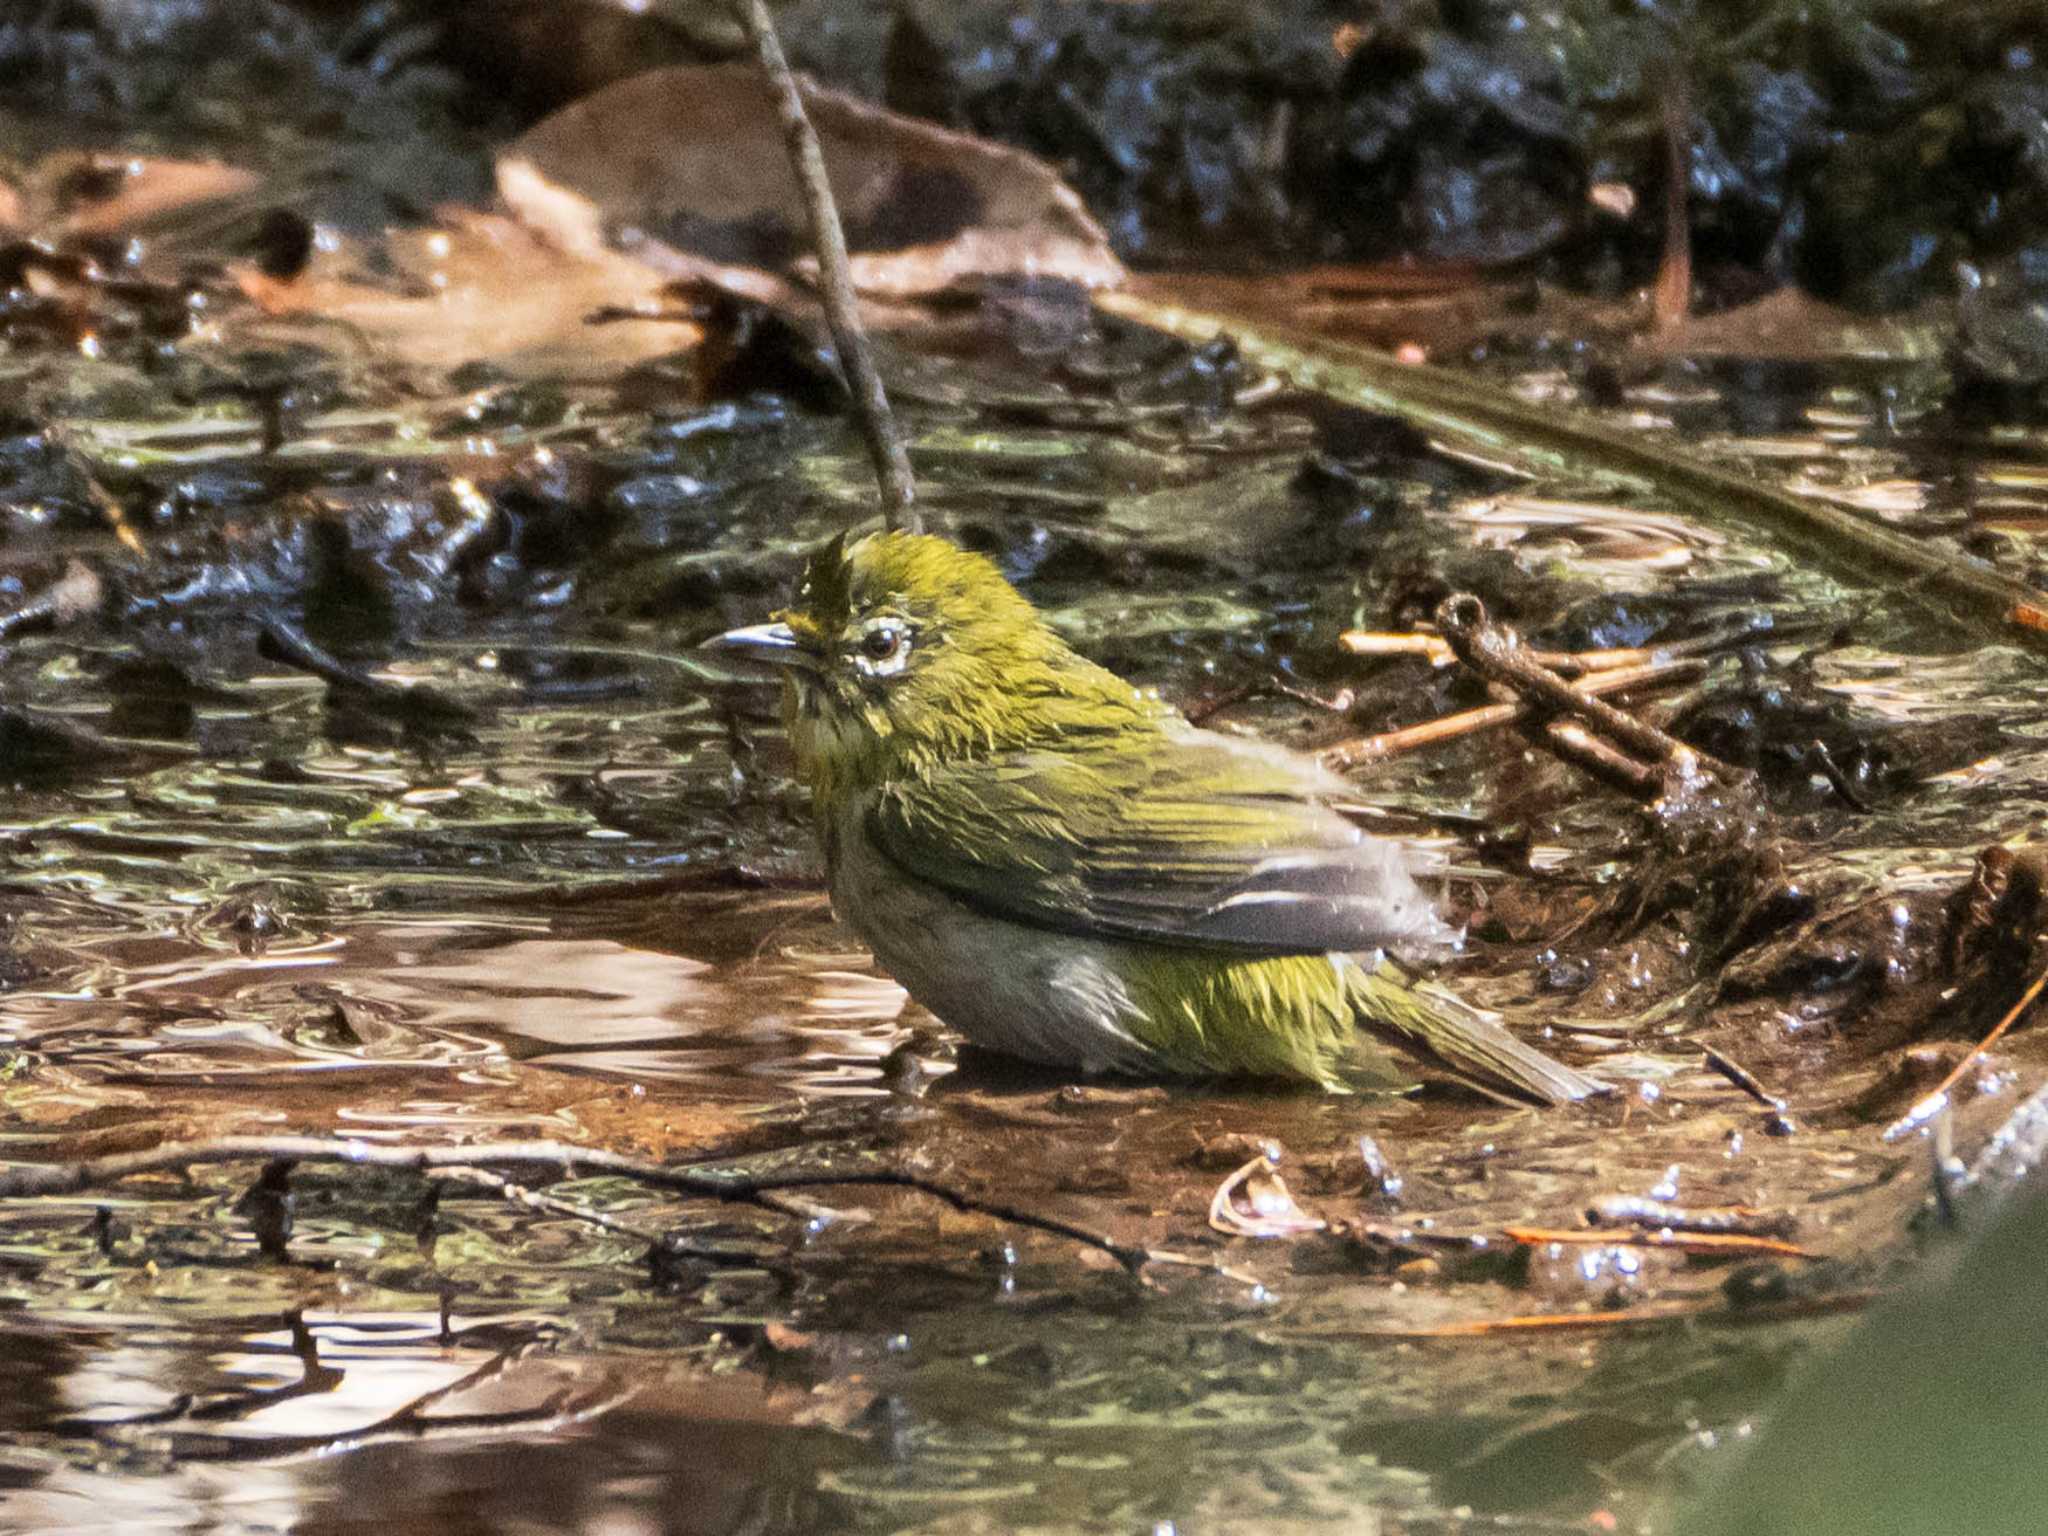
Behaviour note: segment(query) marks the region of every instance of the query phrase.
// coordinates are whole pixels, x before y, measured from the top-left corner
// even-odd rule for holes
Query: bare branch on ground
[[[1134,1277],[1152,1263],[1198,1267],[1238,1279],[1217,1260],[1165,1252],[1125,1242],[1082,1225],[968,1192],[913,1172],[886,1168],[808,1169],[766,1172],[661,1163],[606,1150],[546,1141],[434,1146],[379,1143],[311,1136],[233,1136],[179,1143],[73,1162],[25,1165],[0,1170],[0,1199],[81,1193],[141,1175],[235,1162],[308,1163],[411,1171],[481,1183],[515,1202],[533,1204],[511,1181],[477,1176],[485,1168],[518,1168],[573,1178],[603,1173],[692,1196],[786,1212],[781,1191],[840,1186],[894,1187],[922,1194],[962,1211],[1061,1237],[1110,1256]],[[539,1196],[544,1207],[584,1219],[585,1209]],[[632,1236],[650,1235],[608,1217],[606,1221]]]
[[[1501,703],[1470,709],[1397,729],[1340,743],[1323,750],[1322,757],[1326,765],[1339,771],[1483,730],[1531,721],[1539,712],[1526,703]],[[1695,680],[1705,671],[1705,663],[1697,660],[1673,660],[1599,671],[1576,685],[1582,693],[1592,696]]]

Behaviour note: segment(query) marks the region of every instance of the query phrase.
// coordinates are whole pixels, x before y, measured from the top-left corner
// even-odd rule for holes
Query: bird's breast
[[[1161,1069],[1155,1052],[1133,1032],[1142,1022],[1123,976],[1119,945],[1063,935],[987,914],[902,871],[866,836],[864,808],[856,805],[831,818],[831,892],[835,913],[868,944],[880,965],[919,1003],[978,1046],[1039,1063],[1092,1072],[1150,1073]]]

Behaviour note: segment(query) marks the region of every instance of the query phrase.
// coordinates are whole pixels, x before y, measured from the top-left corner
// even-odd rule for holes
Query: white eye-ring
[[[911,630],[902,620],[890,617],[880,617],[868,621],[864,626],[859,645],[861,670],[872,676],[890,676],[900,673],[908,663],[912,642]]]

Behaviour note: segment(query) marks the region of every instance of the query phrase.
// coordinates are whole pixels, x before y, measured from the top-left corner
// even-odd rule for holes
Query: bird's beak
[[[772,622],[727,631],[702,643],[700,649],[719,651],[778,666],[815,670],[815,660],[786,623]]]

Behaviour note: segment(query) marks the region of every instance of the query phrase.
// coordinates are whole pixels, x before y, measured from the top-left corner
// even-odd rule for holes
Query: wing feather
[[[1407,844],[1365,833],[1329,806],[1349,786],[1285,751],[1189,728],[1166,737],[1150,750],[1033,752],[947,767],[883,791],[867,812],[867,834],[901,868],[987,911],[1059,931],[1225,948],[1255,954],[1294,954],[1442,944],[1451,936],[1415,879],[1421,860]]]

